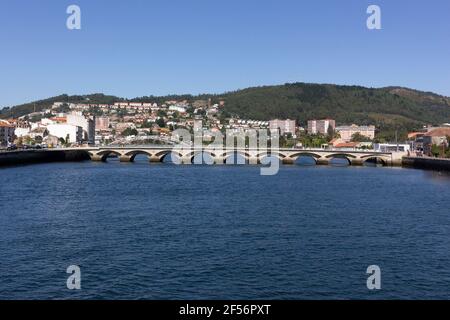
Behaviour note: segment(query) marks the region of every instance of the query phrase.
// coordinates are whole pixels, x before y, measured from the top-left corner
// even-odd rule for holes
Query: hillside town
[[[310,148],[356,150],[372,150],[385,152],[396,151],[409,152],[418,155],[450,157],[449,145],[450,139],[450,124],[445,123],[440,126],[427,126],[418,131],[409,133],[407,141],[378,141],[376,137],[377,129],[374,125],[338,124],[332,119],[305,119],[303,125],[292,119],[269,119],[265,121],[223,116],[225,101],[213,104],[210,100],[184,101],[167,101],[161,104],[123,101],[112,104],[77,103],[57,102],[47,109],[22,116],[16,119],[0,120],[0,141],[2,149],[57,148],[66,147],[141,144],[155,143],[160,144],[177,142],[176,136],[172,134],[174,130],[182,128],[193,132],[194,128],[202,130],[205,144],[213,140],[212,133],[219,131],[235,134],[245,133],[253,129],[279,129],[280,139],[280,147],[291,148]]]

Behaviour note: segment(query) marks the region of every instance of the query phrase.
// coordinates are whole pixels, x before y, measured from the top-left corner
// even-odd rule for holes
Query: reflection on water
[[[425,170],[426,171],[422,171],[424,176],[427,178],[432,180],[436,182],[449,183],[450,181],[450,172],[445,171],[441,171]]]
[[[305,166],[312,166],[316,165],[316,160],[311,156],[300,156],[296,159],[295,163],[296,165]]]
[[[339,157],[334,157],[336,158],[331,158],[329,164],[332,166],[343,167],[350,166],[350,162],[347,158]]]

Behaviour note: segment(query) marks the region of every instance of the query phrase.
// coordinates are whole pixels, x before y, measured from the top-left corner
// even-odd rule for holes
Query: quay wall
[[[71,150],[45,149],[43,150],[20,150],[16,151],[0,152],[0,166],[7,166],[29,164],[41,163],[60,162],[72,162],[79,161],[90,160],[89,154],[84,150]]]
[[[404,157],[401,164],[405,167],[421,169],[429,170],[446,171],[450,171],[450,159],[433,158],[423,157]]]

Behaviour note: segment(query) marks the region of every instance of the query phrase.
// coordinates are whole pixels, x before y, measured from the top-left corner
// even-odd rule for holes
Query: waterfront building
[[[82,143],[84,139],[83,138],[84,131],[82,127],[69,124],[52,124],[47,126],[48,134],[53,136],[67,140],[69,140],[65,142],[74,143]]]
[[[423,135],[423,150],[424,154],[429,155],[431,155],[433,145],[439,146],[443,146],[447,147],[449,144],[448,137],[450,137],[450,128],[448,127],[441,127],[439,128],[434,128],[429,131]]]
[[[296,122],[297,121],[288,119],[286,120],[282,120],[277,119],[269,121],[269,129],[274,130],[279,129],[281,135],[291,134],[294,136],[296,132]],[[262,123],[258,123],[258,125],[262,125]]]
[[[353,124],[350,126],[340,126],[335,129],[339,134],[341,139],[347,142],[351,141],[353,136],[353,135],[358,134],[362,136],[366,137],[372,141],[375,137],[375,126],[360,126]]]
[[[427,132],[410,132],[412,133],[408,133],[408,140],[409,140],[411,145],[411,149],[417,151],[423,151],[423,138],[426,133]]]
[[[336,127],[336,123],[335,120],[331,119],[325,119],[321,120],[309,120],[308,123],[308,134],[314,135],[318,134],[327,135],[331,132],[335,132],[334,131]]]
[[[55,136],[51,135],[47,135],[43,140],[43,143],[47,144],[49,147],[53,147],[59,144],[59,138]]]
[[[18,138],[22,137],[27,136],[29,135],[31,131],[31,127],[27,126],[25,127],[16,127],[15,130],[14,135]]]
[[[88,142],[88,144],[95,144],[95,116],[84,116],[82,113],[78,112],[73,112],[69,114],[68,114],[66,118],[67,118],[67,124],[70,125],[74,126],[81,127],[83,131],[83,136],[82,140]]]
[[[48,135],[48,131],[46,126],[42,126],[38,125],[40,126],[33,127],[29,134],[29,136],[30,138],[35,140],[39,139],[41,140],[47,136]]]
[[[411,151],[411,145],[409,144],[405,144],[387,143],[375,143],[374,146],[374,151],[379,152],[386,152],[384,153],[391,152],[406,152]]]
[[[12,142],[14,138],[15,132],[15,128],[13,125],[6,121],[2,120],[0,120],[0,145],[5,146]]]

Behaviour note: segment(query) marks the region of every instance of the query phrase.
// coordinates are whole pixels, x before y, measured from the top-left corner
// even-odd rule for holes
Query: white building
[[[18,127],[15,129],[15,133],[16,137],[20,138],[21,137],[27,136],[29,135],[31,131],[31,127]]]
[[[173,105],[169,107],[169,110],[172,111],[176,111],[180,113],[186,113],[186,108],[181,106],[175,105]]]
[[[77,112],[71,112],[73,113],[67,115],[67,124],[79,127],[81,127],[83,131],[83,134],[82,141],[86,141],[90,144],[95,144],[95,117],[86,117],[81,114],[83,113]]]
[[[402,152],[406,152],[411,150],[411,146],[408,144],[401,144],[389,143],[385,143],[381,144],[377,143],[373,145],[376,152],[395,152],[397,151]]]
[[[53,136],[55,136],[59,138],[68,139],[70,143],[81,143],[83,140],[83,127],[67,124],[52,124],[47,126],[48,133]]]

